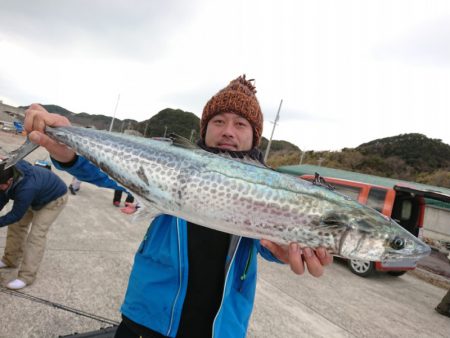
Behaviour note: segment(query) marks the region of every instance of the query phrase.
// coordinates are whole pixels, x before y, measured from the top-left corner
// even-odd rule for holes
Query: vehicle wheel
[[[404,275],[407,271],[388,271],[387,273],[392,276],[395,276],[396,277]]]
[[[347,264],[352,273],[362,277],[366,277],[372,274],[374,270],[374,263],[370,261],[358,260],[349,260],[348,259]]]

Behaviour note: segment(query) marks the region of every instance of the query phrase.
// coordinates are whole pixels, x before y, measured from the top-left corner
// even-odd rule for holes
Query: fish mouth
[[[431,248],[420,240],[411,234],[397,234],[391,237],[383,238],[376,234],[371,233],[368,229],[361,229],[355,226],[354,228],[350,227],[345,230],[341,235],[339,246],[339,255],[345,258],[384,262],[389,261],[417,261],[425,257],[430,254]]]
[[[382,261],[392,261],[406,259],[412,259],[419,260],[427,256],[431,253],[431,248],[426,244],[416,238],[415,240],[405,240],[404,244],[405,246],[399,249],[394,248],[395,244],[392,240],[390,247],[382,257]],[[398,240],[396,237],[394,241]]]

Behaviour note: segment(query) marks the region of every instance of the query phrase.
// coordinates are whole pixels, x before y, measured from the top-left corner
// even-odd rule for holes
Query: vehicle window
[[[387,193],[386,189],[375,188],[371,188],[369,192],[367,203],[367,207],[368,206],[380,212],[382,212],[383,207],[385,198]]]
[[[331,185],[335,187],[335,190],[357,201],[361,190],[361,188],[356,187],[346,186],[334,183],[331,183]]]
[[[404,221],[409,220],[411,216],[412,212],[412,201],[410,200],[404,200],[402,203],[401,216],[401,220]]]

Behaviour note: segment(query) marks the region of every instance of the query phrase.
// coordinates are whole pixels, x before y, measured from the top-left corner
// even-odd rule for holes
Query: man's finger
[[[315,277],[319,277],[323,274],[324,270],[324,268],[319,259],[311,248],[304,248],[303,250],[303,254],[306,265],[308,270],[311,275]]]
[[[291,243],[289,246],[289,262],[291,270],[295,273],[299,275],[303,274],[304,272],[304,263],[302,257],[302,251],[297,243]]]
[[[276,258],[285,263],[288,263],[289,259],[287,249],[273,242],[267,240],[261,239],[260,244],[269,250]]]
[[[60,162],[65,163],[69,162],[75,158],[75,152],[74,152],[64,145],[60,144],[49,137],[43,133],[36,131],[34,131],[29,134],[30,141],[43,147],[47,149],[47,150],[54,159]]]
[[[58,147],[62,146],[43,133],[38,131],[32,131],[28,136],[31,142],[32,142],[41,146],[45,148],[51,153],[58,149]]]
[[[29,138],[33,143],[38,144],[46,148],[49,147],[58,146],[62,146],[59,144],[44,133],[36,131],[34,131],[29,134]]]
[[[25,112],[24,128],[29,134],[32,130],[33,132],[33,125],[35,116],[37,112],[36,113],[36,109],[33,108],[33,105],[31,105]]]
[[[333,261],[333,257],[325,248],[321,247],[320,246],[317,250],[316,248],[316,254],[322,265],[325,266],[330,265]]]
[[[24,123],[24,127],[27,132],[36,131],[44,132],[45,126],[66,126],[70,125],[69,120],[65,117],[57,114],[53,114],[48,112],[41,106],[37,104],[32,104],[26,111],[25,119]]]

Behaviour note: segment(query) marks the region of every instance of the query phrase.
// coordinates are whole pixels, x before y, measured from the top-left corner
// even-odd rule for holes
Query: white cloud
[[[448,113],[449,68],[450,2],[435,0],[432,5],[427,0],[375,1],[245,1],[132,1],[95,1],[41,2],[3,1],[0,6],[0,99],[10,100],[23,105],[35,102],[58,104],[72,111],[112,115],[118,94],[121,94],[117,117],[143,120],[167,107],[180,108],[200,115],[205,102],[232,79],[243,73],[256,80],[257,94],[266,118],[264,136],[269,137],[280,100],[284,99],[280,119],[274,138],[288,140],[303,149],[335,149],[353,147],[376,138],[417,131],[450,144]]]

